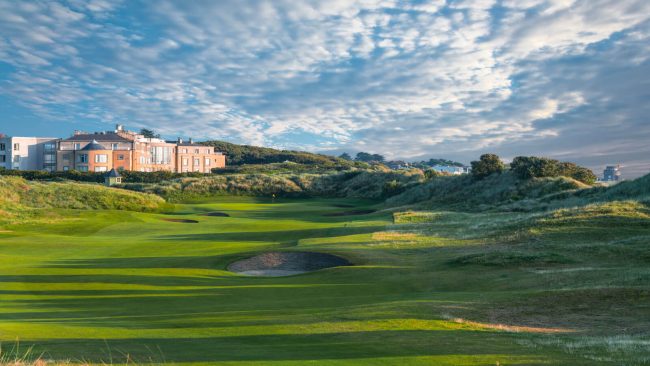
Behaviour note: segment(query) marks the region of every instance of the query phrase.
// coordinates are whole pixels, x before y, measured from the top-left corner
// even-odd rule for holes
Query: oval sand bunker
[[[267,276],[271,277],[286,276],[304,273],[332,267],[352,265],[346,259],[330,254],[310,252],[267,252],[256,256],[231,263],[228,267],[229,271],[251,276]]]

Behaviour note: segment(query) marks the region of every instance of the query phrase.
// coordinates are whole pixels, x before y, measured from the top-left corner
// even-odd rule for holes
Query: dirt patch
[[[324,216],[333,217],[346,216],[363,215],[370,214],[376,212],[376,210],[368,209],[364,210],[354,210],[339,212],[325,214]]]
[[[226,213],[222,212],[209,212],[201,215],[202,216],[219,217],[230,217],[230,215]]]
[[[228,267],[229,271],[252,276],[268,276],[272,277],[292,275],[309,272],[332,267],[352,265],[349,261],[345,259],[331,254],[311,252],[267,252],[256,256],[231,263]]]
[[[161,220],[165,221],[179,223],[197,223],[200,221],[189,219],[184,219],[168,218],[164,218]]]

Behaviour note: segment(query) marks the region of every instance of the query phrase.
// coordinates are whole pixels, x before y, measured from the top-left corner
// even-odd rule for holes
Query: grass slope
[[[505,212],[413,211],[395,214],[380,211],[372,214],[340,216],[332,214],[380,207],[367,201],[335,199],[271,200],[258,198],[224,197],[179,206],[170,214],[112,211],[65,211],[46,225],[15,223],[0,234],[0,341],[35,345],[34,352],[48,359],[96,362],[175,362],[191,364],[256,365],[434,365],[641,364],[650,362],[647,351],[650,340],[649,267],[650,216],[648,203],[627,201],[611,202],[549,212]],[[230,262],[269,250],[319,251],[343,256],[357,265],[281,278],[241,277],[225,270]],[[163,218],[194,219],[198,224],[171,223]],[[205,216],[211,212],[227,213],[229,217]]]
[[[165,201],[158,196],[105,187],[97,184],[70,182],[42,182],[28,181],[18,177],[0,176],[0,224],[17,223],[36,218],[43,219],[43,215],[57,216],[57,212],[50,209],[75,209],[112,210],[145,211],[153,211],[162,209],[166,207]]]

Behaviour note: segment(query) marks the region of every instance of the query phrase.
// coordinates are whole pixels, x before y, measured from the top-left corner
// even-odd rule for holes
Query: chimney
[[[178,137],[178,144],[182,144],[183,143],[183,139],[180,137]]]
[[[123,125],[121,124],[116,124],[115,131],[116,132],[125,130],[123,128]]]
[[[193,144],[193,139],[191,138],[188,139],[189,144]]]

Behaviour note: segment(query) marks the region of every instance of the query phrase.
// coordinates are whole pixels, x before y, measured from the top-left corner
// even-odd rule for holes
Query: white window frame
[[[95,163],[107,163],[108,161],[108,155],[106,154],[96,154],[95,157]]]

